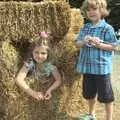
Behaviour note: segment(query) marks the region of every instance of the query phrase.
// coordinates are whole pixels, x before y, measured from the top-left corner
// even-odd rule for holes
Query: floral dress
[[[49,78],[52,74],[53,70],[54,70],[57,68],[49,62],[45,62],[41,65],[40,65],[33,60],[33,58],[29,58],[24,64],[28,70],[30,72],[27,72],[33,75],[35,79],[40,80],[41,83],[45,83],[50,80]]]

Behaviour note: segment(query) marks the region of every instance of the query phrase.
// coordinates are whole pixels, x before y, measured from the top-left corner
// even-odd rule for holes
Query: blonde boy
[[[107,23],[104,19],[104,17],[108,16],[109,12],[107,10],[107,4],[105,0],[85,0],[82,5],[82,9],[81,9],[85,18],[87,18],[90,22],[85,24],[83,28],[80,31],[76,39],[76,46],[77,48],[81,48],[80,51],[79,58],[76,69],[77,71],[78,72],[83,74],[83,97],[88,101],[89,111],[88,115],[87,116],[88,120],[95,120],[94,113],[94,109],[96,101],[97,100],[100,102],[105,104],[105,108],[106,114],[105,120],[112,120],[113,109],[113,105],[114,97],[112,88],[111,84],[110,73],[111,75],[112,57],[112,52],[116,46],[117,40],[112,26]]]

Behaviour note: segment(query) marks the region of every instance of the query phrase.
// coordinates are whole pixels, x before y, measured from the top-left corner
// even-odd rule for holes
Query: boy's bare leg
[[[95,107],[96,101],[96,97],[93,99],[89,99],[88,102],[89,110],[89,114],[93,115],[94,117],[95,111]]]
[[[109,103],[107,103],[105,104],[106,116],[106,120],[112,120],[113,112],[113,102]]]

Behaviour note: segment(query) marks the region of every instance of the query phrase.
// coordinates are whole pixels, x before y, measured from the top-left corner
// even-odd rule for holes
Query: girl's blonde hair
[[[26,60],[32,57],[33,49],[34,51],[35,47],[41,47],[45,48],[48,54],[48,56],[47,60],[49,61],[51,58],[51,54],[52,56],[50,48],[49,37],[44,37],[39,35],[34,41],[35,42],[32,42],[28,48],[28,54],[25,58],[25,60]]]
[[[84,17],[87,18],[86,12],[88,8],[99,8],[101,13],[101,17],[103,18],[109,15],[109,11],[107,9],[107,4],[106,0],[85,0],[82,5],[81,9],[81,13],[82,12]]]
[[[47,49],[48,51],[50,49],[49,46],[48,40],[43,38],[40,38],[37,42],[36,40],[34,44],[33,42],[34,46],[33,44],[33,49],[36,47],[43,47]]]
[[[50,37],[48,32],[43,31],[41,32],[40,32],[38,37],[36,39],[34,43],[34,46],[39,46],[37,47],[43,46],[47,48],[48,49],[49,49],[50,43]]]

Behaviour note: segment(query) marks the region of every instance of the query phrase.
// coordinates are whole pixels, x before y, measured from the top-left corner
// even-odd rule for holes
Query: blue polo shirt
[[[93,46],[94,47],[89,47],[85,45],[83,46],[85,47],[80,48],[80,52],[76,69],[77,71],[77,72],[85,74],[85,73],[90,74],[102,75],[111,73],[112,61],[112,51],[109,51],[97,48]],[[112,26],[110,25],[103,19],[98,24],[94,25],[91,23],[87,23],[80,31],[76,39],[77,41],[81,42],[83,41],[85,36],[88,35],[96,37],[98,37],[102,40],[107,44],[110,44],[114,46],[117,42],[117,38],[116,38],[114,30]]]

